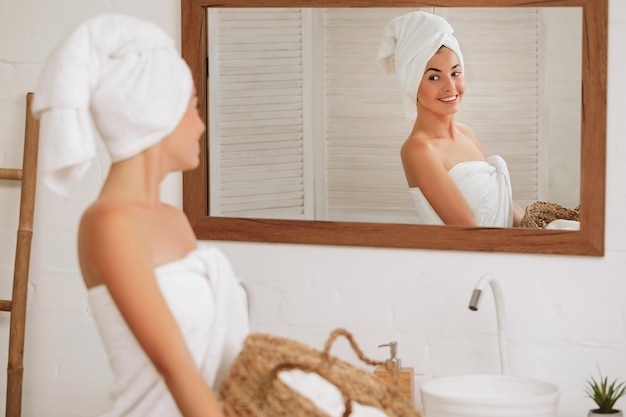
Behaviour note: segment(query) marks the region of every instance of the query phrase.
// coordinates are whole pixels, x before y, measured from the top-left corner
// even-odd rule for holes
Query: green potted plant
[[[606,415],[611,415],[614,417],[623,417],[623,411],[613,408],[615,404],[620,398],[626,394],[626,387],[625,382],[621,382],[616,379],[609,383],[607,377],[603,378],[601,374],[599,380],[597,380],[592,377],[587,381],[586,393],[596,404],[598,408],[590,410],[587,417]]]

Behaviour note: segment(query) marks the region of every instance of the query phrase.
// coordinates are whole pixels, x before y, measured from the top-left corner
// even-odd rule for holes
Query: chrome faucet
[[[509,365],[508,342],[508,336],[505,311],[503,301],[503,294],[499,282],[495,279],[488,275],[483,275],[477,283],[473,291],[469,305],[469,309],[473,311],[477,311],[480,297],[487,284],[491,286],[492,292],[494,297],[496,312],[499,346],[501,371],[503,375],[510,375]]]

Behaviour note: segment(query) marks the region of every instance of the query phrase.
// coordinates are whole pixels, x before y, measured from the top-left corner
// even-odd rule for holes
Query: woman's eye
[[[434,81],[436,81],[440,79],[441,78],[437,75],[431,75],[429,78],[429,80]]]
[[[456,71],[452,73],[453,78],[454,77],[457,77],[461,75],[461,72],[460,71]]]

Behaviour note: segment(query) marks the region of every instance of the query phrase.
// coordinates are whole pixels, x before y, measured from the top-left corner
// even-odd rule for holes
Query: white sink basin
[[[559,388],[551,383],[541,380],[522,377],[499,375],[463,375],[433,379],[423,384],[420,389],[425,417],[556,417],[560,393]]]

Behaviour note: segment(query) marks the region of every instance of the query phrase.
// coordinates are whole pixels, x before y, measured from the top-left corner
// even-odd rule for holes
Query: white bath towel
[[[205,244],[200,244],[198,248],[183,258],[157,268],[155,272],[161,291],[180,328],[187,345],[205,380],[217,391],[249,332],[246,298],[245,293],[234,274],[229,262],[220,250]],[[102,417],[181,417],[180,413],[167,387],[126,324],[105,286],[97,286],[88,291],[90,307],[108,355],[114,379],[110,392],[113,402],[113,409]]]
[[[512,192],[509,173],[506,163],[499,155],[489,156],[486,161],[473,161],[461,162],[450,169],[449,173],[469,205],[479,226],[488,227],[512,227],[513,221],[513,211]],[[440,225],[444,224],[419,188],[409,188],[417,211],[418,223]]]
[[[378,52],[377,59],[388,73],[395,73],[400,84],[405,94],[405,112],[408,120],[414,120],[417,115],[417,91],[428,62],[441,46],[445,46],[455,52],[460,62],[462,69],[465,70],[463,56],[458,41],[453,35],[453,29],[445,19],[427,12],[415,11],[395,18],[388,23],[384,29],[382,41]]]
[[[577,231],[580,230],[580,221],[561,219],[556,219],[547,224],[546,229],[551,230],[573,230]]]
[[[39,163],[44,182],[60,195],[67,196],[73,184],[83,176],[96,154],[94,126],[109,151],[112,161],[119,161],[135,155],[156,143],[173,131],[186,110],[193,91],[193,82],[190,70],[176,49],[173,40],[160,28],[152,23],[125,15],[107,14],[92,18],[79,25],[54,51],[45,63],[34,97],[33,114],[41,119]]]
[[[338,388],[317,374],[310,372],[305,372],[297,369],[282,372],[278,375],[281,381],[314,403],[316,407],[331,417],[342,417],[345,410],[344,398]],[[351,417],[388,417],[385,412],[377,408],[352,401],[352,410]]]

